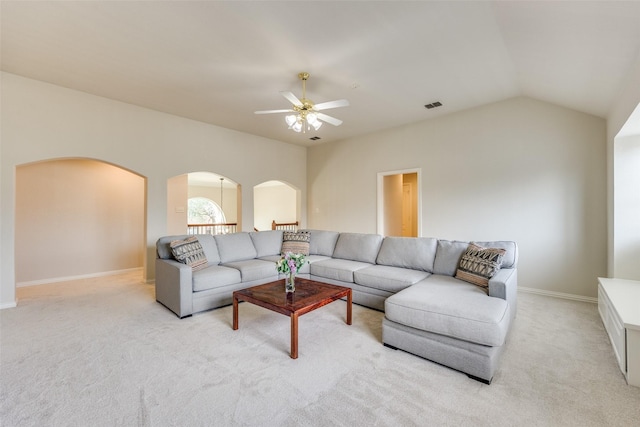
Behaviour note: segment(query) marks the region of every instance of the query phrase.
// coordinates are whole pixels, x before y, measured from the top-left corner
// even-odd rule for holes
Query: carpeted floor
[[[289,318],[249,304],[240,304],[240,330],[232,331],[232,307],[225,307],[181,320],[155,301],[153,285],[141,284],[137,273],[18,289],[19,307],[0,311],[0,425],[5,426],[307,426],[640,426],[640,388],[628,386],[619,370],[595,305],[520,293],[519,309],[500,367],[490,387],[454,371],[400,351],[390,350],[381,344],[382,313],[355,305],[353,326],[345,325],[345,303],[340,300],[300,318],[299,359],[289,358]]]

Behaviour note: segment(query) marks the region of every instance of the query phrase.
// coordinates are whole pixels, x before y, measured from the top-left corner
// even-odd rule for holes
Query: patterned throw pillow
[[[208,261],[202,247],[196,236],[192,236],[183,240],[175,240],[170,242],[170,247],[176,260],[182,263],[189,265],[192,269],[192,271],[196,271],[206,267]]]
[[[282,254],[289,253],[287,252],[309,255],[310,239],[310,233],[305,231],[291,232],[285,231],[283,234],[283,241],[281,251]]]
[[[506,250],[495,248],[486,248],[470,243],[464,254],[461,257],[455,277],[481,287],[487,290],[489,280],[500,270]]]

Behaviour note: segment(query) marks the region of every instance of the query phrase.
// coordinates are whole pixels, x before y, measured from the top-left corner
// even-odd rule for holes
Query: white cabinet
[[[598,297],[598,310],[610,339],[620,368],[624,375],[628,384],[640,387],[640,282],[628,280],[599,278]]]

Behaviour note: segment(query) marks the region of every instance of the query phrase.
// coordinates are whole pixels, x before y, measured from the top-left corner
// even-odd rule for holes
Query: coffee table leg
[[[238,328],[238,300],[236,296],[234,294],[233,299],[233,330],[237,330]]]
[[[350,325],[352,324],[352,290],[349,290],[348,294],[347,295],[347,324]]]
[[[291,315],[291,359],[298,359],[298,314],[294,312]]]

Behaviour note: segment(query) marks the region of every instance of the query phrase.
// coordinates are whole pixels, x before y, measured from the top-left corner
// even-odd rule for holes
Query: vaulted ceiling
[[[4,71],[140,106],[294,144],[309,145],[351,137],[428,119],[520,95],[532,97],[605,118],[640,51],[640,1],[475,1],[465,2],[441,1],[179,1],[167,2],[145,1],[39,2],[1,1],[1,66]],[[296,75],[303,70],[310,73],[306,97],[317,103],[346,98],[351,106],[324,111],[345,122],[337,128],[327,123],[317,131],[299,134],[287,129],[283,114],[255,115],[255,110],[286,109],[291,105],[279,92],[288,90],[301,97],[301,84]],[[444,106],[427,110],[423,105],[439,101]],[[310,142],[313,135],[322,139]]]

